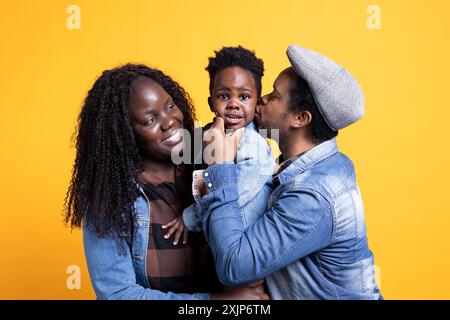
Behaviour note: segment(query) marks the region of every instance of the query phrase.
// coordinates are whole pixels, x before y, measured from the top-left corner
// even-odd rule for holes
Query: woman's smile
[[[161,142],[169,146],[174,146],[181,142],[183,139],[182,129],[176,129],[171,132],[170,132],[168,137],[164,138]]]

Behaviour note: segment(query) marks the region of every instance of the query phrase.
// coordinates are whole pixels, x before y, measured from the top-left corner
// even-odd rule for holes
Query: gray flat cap
[[[290,45],[287,50],[288,57],[296,73],[308,83],[317,104],[328,125],[336,131],[346,127],[358,121],[364,114],[364,96],[358,81],[345,69],[326,57],[310,50],[296,45]]]

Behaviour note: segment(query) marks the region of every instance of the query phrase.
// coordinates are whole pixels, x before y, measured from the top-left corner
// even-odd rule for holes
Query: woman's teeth
[[[164,140],[164,142],[169,143],[175,143],[180,141],[181,139],[181,133],[178,131],[173,134],[173,135],[168,138]]]

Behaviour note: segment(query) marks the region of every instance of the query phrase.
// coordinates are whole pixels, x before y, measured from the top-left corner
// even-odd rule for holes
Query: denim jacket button
[[[208,183],[209,184],[207,185],[210,189],[212,187],[212,183]]]
[[[208,171],[207,173],[206,171],[204,174],[205,177],[208,177],[209,175]]]

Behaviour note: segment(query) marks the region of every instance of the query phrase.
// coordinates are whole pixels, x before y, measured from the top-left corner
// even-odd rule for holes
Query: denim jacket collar
[[[254,122],[253,121],[249,123],[245,128],[250,129],[256,130],[256,126]]]
[[[277,179],[280,184],[282,184],[296,176],[302,173],[317,163],[335,154],[339,151],[335,137],[322,143],[316,146],[301,156],[280,173],[275,175],[274,179]]]

